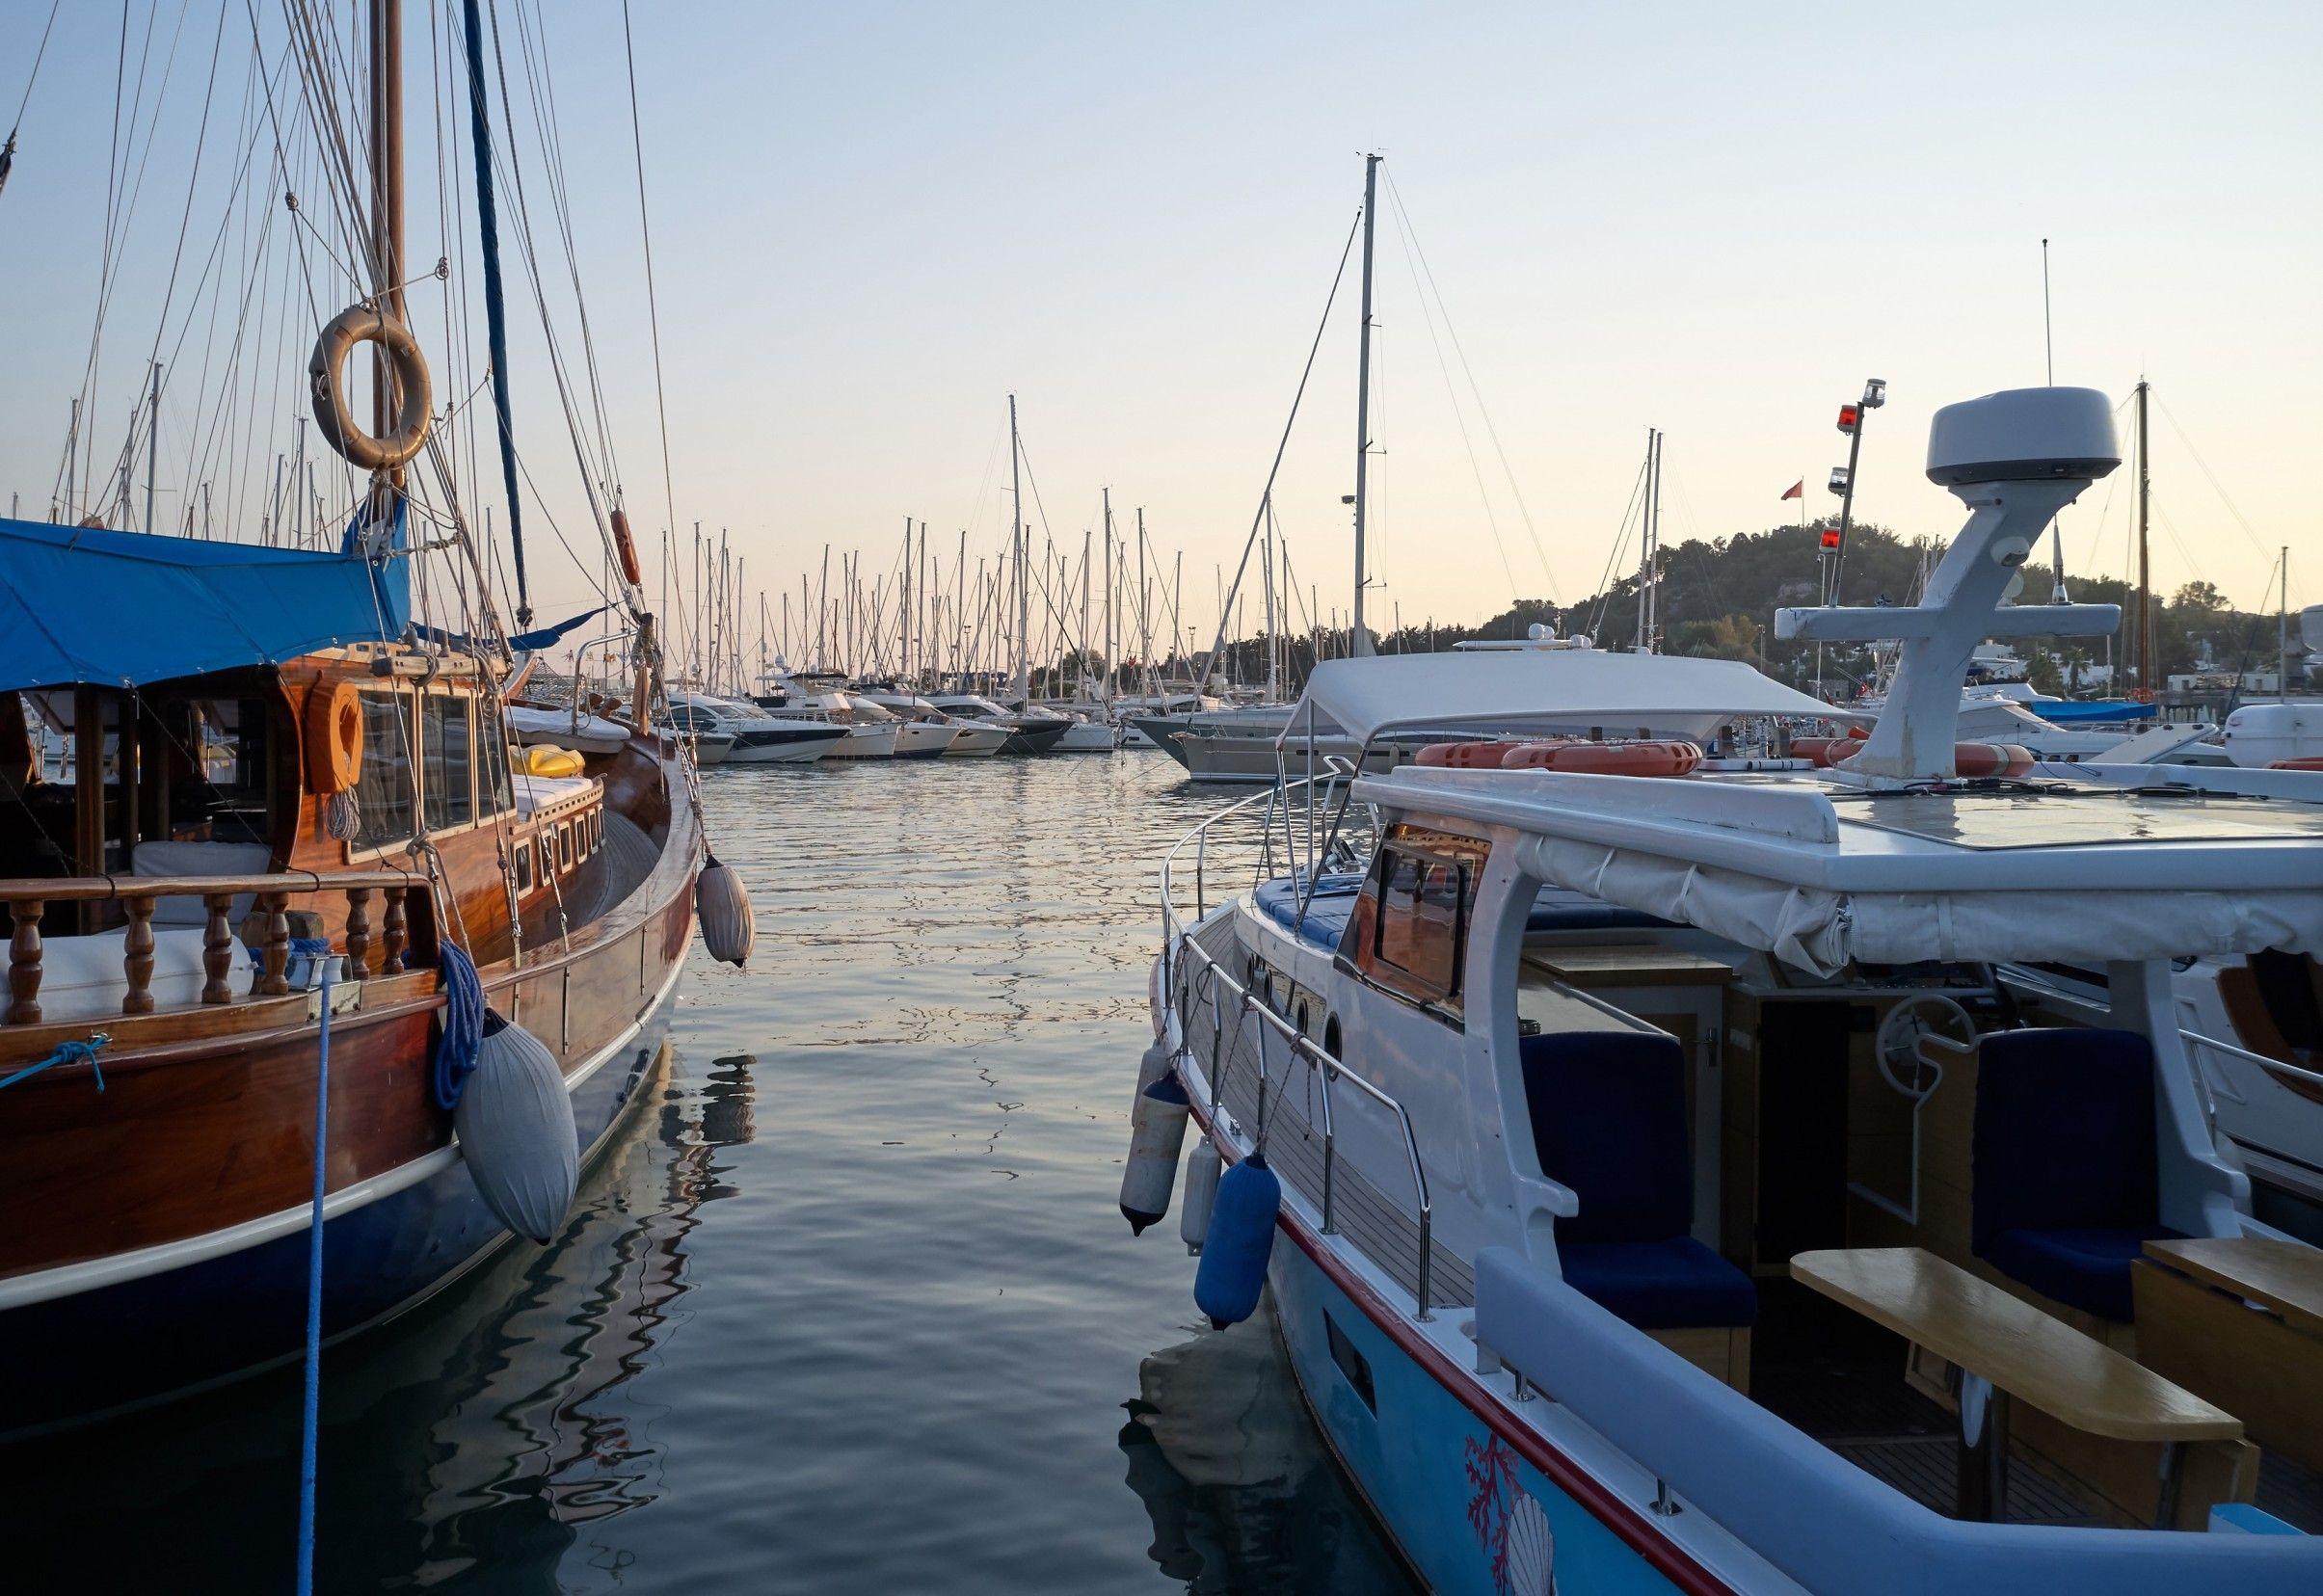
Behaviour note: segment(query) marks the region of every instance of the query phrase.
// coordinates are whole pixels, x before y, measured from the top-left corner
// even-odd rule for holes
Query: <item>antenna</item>
[[[2049,263],[2049,240],[2044,236],[2042,240],[2042,277],[2043,305],[2045,381],[2048,386],[2054,386],[2053,345],[2053,327],[2051,316]]]

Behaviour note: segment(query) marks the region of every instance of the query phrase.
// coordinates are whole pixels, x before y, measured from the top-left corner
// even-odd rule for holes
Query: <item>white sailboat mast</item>
[[[1026,530],[1021,499],[1021,453],[1019,445],[1016,395],[1009,394],[1012,516],[1014,528],[1013,545],[1017,597],[1015,700],[1021,704],[1029,700],[1029,663],[1028,658],[1029,597],[1028,574],[1027,566]]]
[[[1368,412],[1373,318],[1374,261],[1377,153],[1366,156],[1357,412],[1358,447],[1355,473],[1353,531],[1354,535],[1354,584],[1350,650],[1359,658],[1374,652],[1365,629],[1367,467],[1369,452]]]

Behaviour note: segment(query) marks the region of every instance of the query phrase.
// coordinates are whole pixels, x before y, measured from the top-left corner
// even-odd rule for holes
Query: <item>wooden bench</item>
[[[2152,1520],[2159,1527],[2176,1527],[2191,1506],[2197,1525],[2206,1519],[2208,1501],[2185,1502],[2189,1450],[2222,1444],[2239,1449],[2245,1426],[2231,1415],[1980,1277],[1915,1247],[1802,1252],[1791,1261],[1791,1273],[1802,1283],[1951,1364],[1962,1427],[1959,1507],[1961,1517],[1997,1521],[2005,1515],[2011,1403],[2018,1401],[2076,1432],[2136,1449],[2158,1464]],[[2226,1463],[2226,1487],[2203,1495],[2248,1495],[2247,1470],[2236,1456]],[[2218,1469],[2202,1468],[2205,1487],[2218,1483]]]
[[[2156,1371],[2243,1417],[2252,1439],[2310,1468],[2323,1470],[2323,1250],[2263,1237],[2149,1241],[2132,1276],[2141,1358]]]

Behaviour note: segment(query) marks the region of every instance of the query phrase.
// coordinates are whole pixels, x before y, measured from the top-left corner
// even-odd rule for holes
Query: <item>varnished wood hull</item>
[[[24,1079],[0,1098],[0,1210],[16,1216],[0,1234],[0,1435],[57,1424],[247,1372],[296,1354],[303,1343],[317,1034],[303,995],[219,1012],[157,1015],[119,1029],[100,1093],[87,1065],[62,1066]],[[387,1317],[436,1290],[508,1237],[481,1202],[431,1090],[438,976],[421,969],[363,982],[360,1008],[333,1016],[324,1329],[335,1337]],[[607,1140],[664,1042],[694,924],[692,889],[700,831],[682,788],[633,745],[608,775],[609,801],[654,823],[661,858],[643,885],[601,919],[563,936],[528,934],[521,969],[504,959],[484,967],[488,1001],[538,1036],[560,1059],[585,1154]]]

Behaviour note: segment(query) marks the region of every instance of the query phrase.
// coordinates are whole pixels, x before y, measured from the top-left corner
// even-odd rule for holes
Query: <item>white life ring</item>
[[[414,458],[426,441],[432,424],[430,381],[426,363],[414,334],[402,323],[366,305],[342,310],[321,332],[308,364],[313,412],[324,437],[343,458],[360,468],[376,471],[402,466]],[[374,341],[384,347],[392,371],[399,401],[394,430],[387,439],[376,439],[365,433],[353,417],[341,377],[346,358],[356,344]]]

